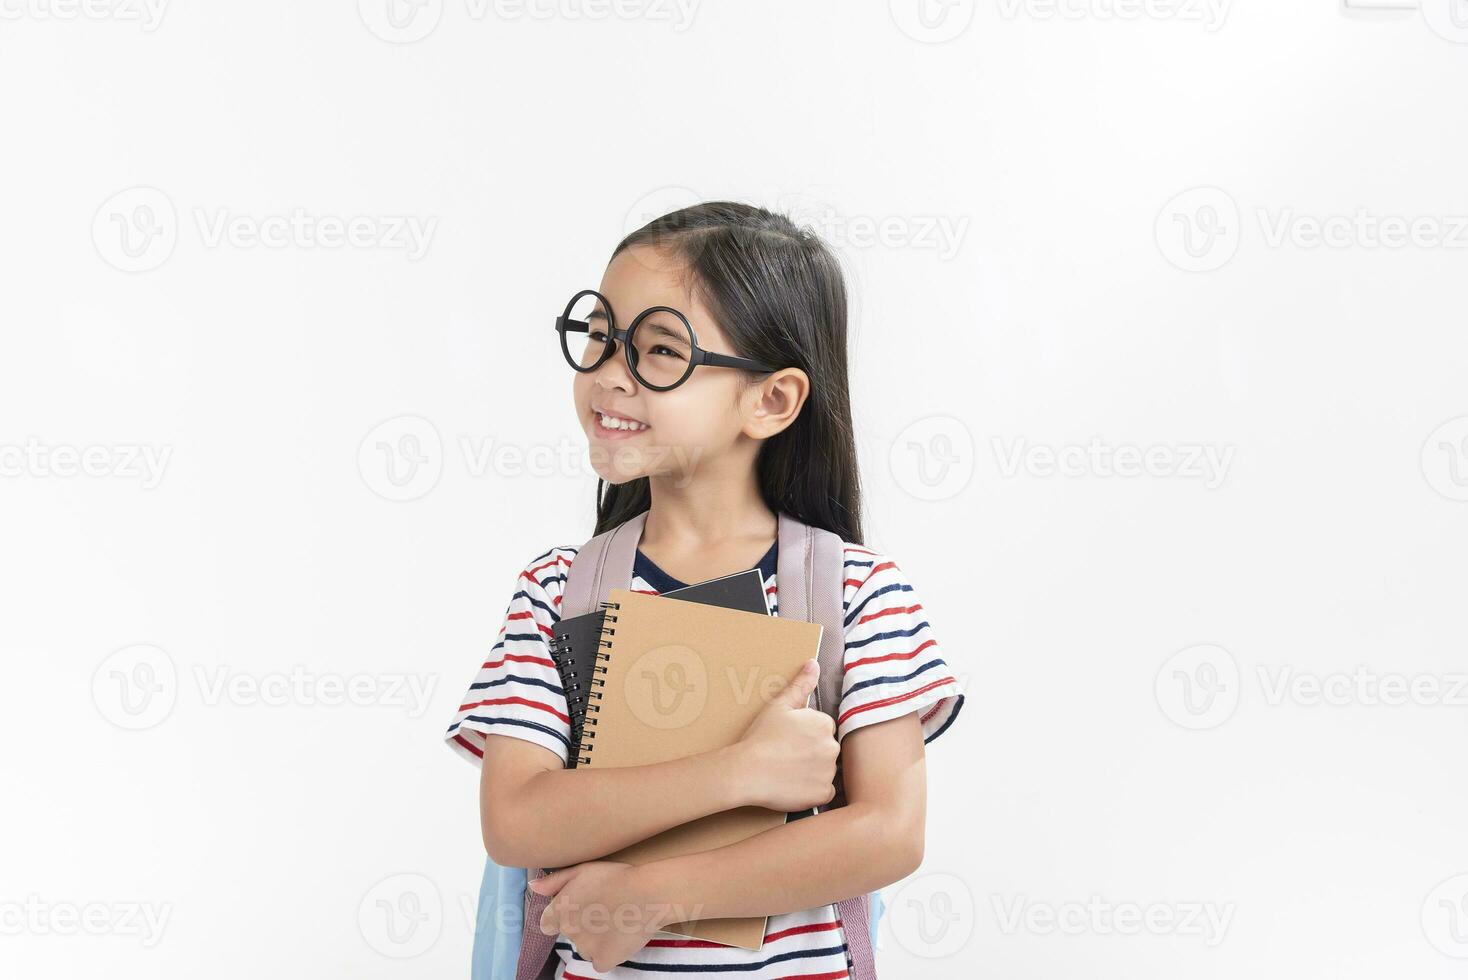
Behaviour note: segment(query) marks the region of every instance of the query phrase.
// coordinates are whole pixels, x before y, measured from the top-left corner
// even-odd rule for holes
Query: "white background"
[[[440,741],[530,556],[590,535],[593,483],[550,321],[570,290],[593,284],[619,236],[659,212],[702,198],[730,197],[787,209],[839,247],[856,302],[850,343],[870,545],[893,556],[914,582],[969,701],[952,729],[929,747],[929,826],[923,871],[890,889],[879,960],[883,977],[1458,977],[1468,956],[1464,653],[1468,403],[1463,305],[1466,40],[1447,8],[1361,13],[1334,3],[1090,0],[936,4],[753,3],[485,6],[474,0],[401,8],[395,29],[380,2],[65,6],[4,0],[1,32],[0,605],[0,781],[0,971],[11,977],[428,977],[466,974],[481,861],[474,772]],[[357,244],[326,244],[310,230],[359,218]],[[1150,451],[1148,472],[1119,476],[1131,452]],[[415,251],[394,228],[406,219],[425,231]]]

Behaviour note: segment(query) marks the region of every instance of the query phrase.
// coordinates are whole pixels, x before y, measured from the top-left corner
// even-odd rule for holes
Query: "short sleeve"
[[[448,746],[477,766],[482,759],[486,734],[507,735],[540,744],[558,755],[564,764],[570,756],[570,725],[565,694],[549,646],[557,622],[565,579],[577,549],[558,546],[532,560],[519,574],[498,638],[469,686],[445,734]]]
[[[919,711],[925,745],[944,733],[957,717],[965,699],[960,684],[943,655],[919,597],[899,567],[885,556],[848,543],[845,548],[844,624],[845,655],[841,705],[837,725],[837,740],[861,727]]]

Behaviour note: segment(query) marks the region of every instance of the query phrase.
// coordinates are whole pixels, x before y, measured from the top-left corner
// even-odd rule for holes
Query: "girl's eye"
[[[602,330],[595,328],[591,328],[588,332],[588,339],[593,342],[604,343],[607,339],[606,333]]]
[[[662,353],[677,359],[682,359],[681,353],[663,345],[656,345],[651,349],[650,353]]]

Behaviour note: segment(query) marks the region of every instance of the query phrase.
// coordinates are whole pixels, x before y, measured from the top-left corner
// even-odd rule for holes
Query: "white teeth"
[[[610,417],[598,412],[597,416],[599,424],[604,428],[633,431],[649,428],[644,423]]]

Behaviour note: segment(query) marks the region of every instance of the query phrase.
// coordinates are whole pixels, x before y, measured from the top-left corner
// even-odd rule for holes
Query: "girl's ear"
[[[800,368],[785,368],[770,375],[750,390],[744,432],[752,438],[765,439],[777,434],[793,423],[798,416],[810,390],[809,377]]]

